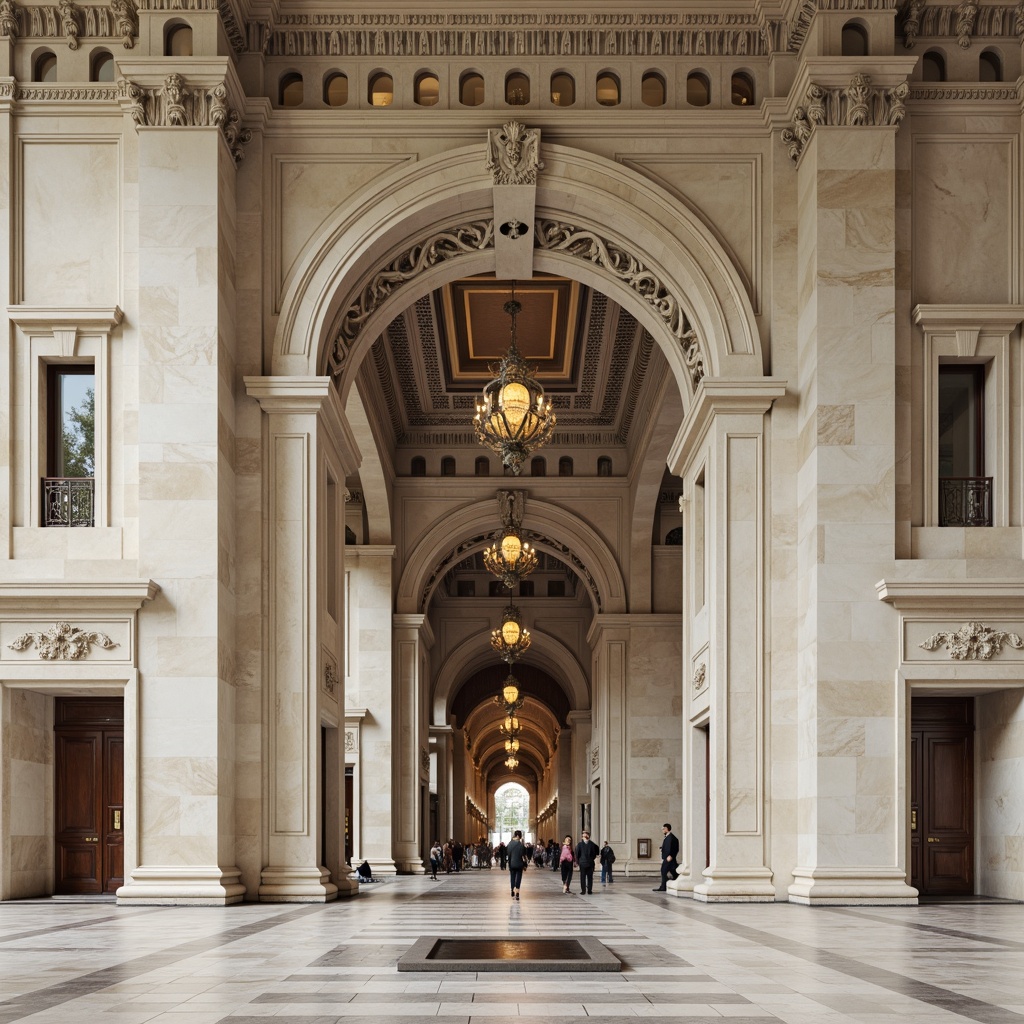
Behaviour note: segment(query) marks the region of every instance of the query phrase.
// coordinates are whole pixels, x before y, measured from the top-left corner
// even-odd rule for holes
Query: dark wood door
[[[58,698],[55,707],[55,832],[56,866],[55,892],[59,894],[90,894],[113,893],[123,882],[123,842],[124,820],[123,787],[123,702],[119,699],[81,698]]]
[[[973,702],[970,698],[930,698],[915,698],[912,703],[911,746],[911,854],[912,884],[924,895],[969,895],[974,893]]]

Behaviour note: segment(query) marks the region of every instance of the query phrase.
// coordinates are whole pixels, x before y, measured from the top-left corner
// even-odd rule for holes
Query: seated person
[[[356,870],[360,882],[365,882],[370,880],[372,876],[372,870],[366,860],[363,861]]]

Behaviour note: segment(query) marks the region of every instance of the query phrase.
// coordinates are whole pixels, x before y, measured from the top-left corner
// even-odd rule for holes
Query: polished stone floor
[[[741,1024],[778,1020],[794,1024],[934,1024],[957,1021],[1024,1024],[1024,904],[931,905],[912,908],[809,908],[792,905],[706,905],[651,892],[652,881],[620,879],[590,896],[564,895],[554,873],[533,868],[526,873],[521,903],[510,901],[506,875],[494,869],[441,878],[406,877],[364,886],[355,900],[327,905],[252,904],[226,908],[120,908],[108,903],[29,901],[0,904],[0,1021],[192,1024],[250,1024],[267,1017],[286,1024],[405,1024],[428,1020],[436,1024],[501,1023],[571,1024],[589,1016],[610,1023],[654,1016],[687,1023],[726,1020]],[[430,935],[587,936],[599,939],[625,962],[620,974],[463,973],[399,974],[396,960],[421,936]]]

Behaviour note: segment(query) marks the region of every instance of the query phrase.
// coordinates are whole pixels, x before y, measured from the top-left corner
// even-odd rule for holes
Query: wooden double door
[[[974,893],[974,808],[973,699],[922,697],[911,700],[911,883],[923,895],[969,896]]]
[[[55,890],[56,894],[95,894],[114,893],[124,880],[124,811],[123,788],[124,742],[123,700],[119,698],[55,698],[55,835],[56,867]]]

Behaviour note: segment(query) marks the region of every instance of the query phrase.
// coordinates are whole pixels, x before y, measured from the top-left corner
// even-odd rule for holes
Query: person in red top
[[[572,839],[571,835],[566,835],[563,840],[559,857],[559,867],[560,867],[564,893],[569,893],[570,889],[570,884],[572,880],[575,857],[572,845]]]

